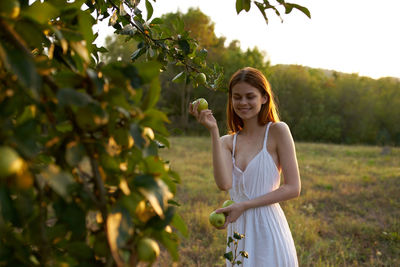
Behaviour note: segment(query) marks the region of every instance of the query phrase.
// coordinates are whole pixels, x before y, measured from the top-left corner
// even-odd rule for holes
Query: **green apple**
[[[214,210],[209,216],[209,222],[214,226],[218,228],[223,227],[225,223],[225,215],[222,213],[216,213]]]
[[[233,200],[227,200],[223,203],[222,208],[223,208],[227,207],[235,203]]]
[[[0,178],[9,176],[15,174],[19,172],[23,169],[24,164],[23,160],[13,148],[6,146],[1,146],[0,149]]]
[[[152,262],[159,256],[160,250],[159,246],[158,246],[157,242],[150,238],[145,237],[141,239],[140,239],[137,246],[137,251],[139,260],[147,262]]]
[[[20,10],[20,4],[18,0],[4,0],[0,1],[0,16],[8,17],[9,18],[14,19],[19,16]]]
[[[197,107],[198,112],[201,112],[203,110],[208,109],[208,101],[207,103],[206,99],[202,98],[199,98],[192,102],[192,105],[194,105],[198,102],[199,102],[198,109]]]
[[[200,84],[205,84],[207,79],[205,74],[203,73],[199,73],[195,76],[195,80]]]

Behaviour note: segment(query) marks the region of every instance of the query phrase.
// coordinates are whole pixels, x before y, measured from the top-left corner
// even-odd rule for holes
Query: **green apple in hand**
[[[203,98],[199,98],[192,102],[193,107],[198,102],[199,102],[198,109],[197,107],[198,112],[201,112],[203,110],[208,109],[208,102]]]
[[[225,223],[225,215],[222,213],[217,213],[214,211],[210,214],[209,219],[210,223],[214,226],[218,228],[223,227]]]
[[[223,208],[227,207],[235,203],[233,200],[227,200],[223,203],[222,208]]]
[[[222,208],[223,208],[227,207],[235,203],[233,200],[227,200],[223,203]],[[229,215],[228,214],[228,212],[224,212],[225,216]]]

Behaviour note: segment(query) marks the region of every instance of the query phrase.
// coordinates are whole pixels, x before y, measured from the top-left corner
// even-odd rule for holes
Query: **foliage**
[[[400,118],[400,80],[393,78],[383,78],[376,80],[366,77],[361,77],[356,74],[347,74],[330,71],[326,71],[299,66],[281,65],[275,65],[269,71],[268,77],[278,100],[282,119],[290,125],[296,140],[355,144],[360,143],[382,145],[400,145],[400,130],[397,122]]]
[[[233,266],[237,264],[239,267],[242,263],[243,262],[237,258],[240,256],[244,257],[242,259],[250,257],[246,251],[236,251],[238,250],[238,246],[239,240],[245,239],[245,235],[237,232],[234,232],[233,236],[229,236],[228,238],[227,247],[230,248],[232,244],[233,246],[230,251],[229,251],[224,254],[224,258],[228,260],[232,265]]]
[[[170,64],[181,67],[174,80],[196,87],[198,82],[195,78],[199,72],[207,75],[206,88],[218,89],[221,85],[221,68],[206,65],[207,50],[201,48],[185,29],[181,18],[172,20],[172,27],[167,27],[162,18],[152,18],[153,10],[151,1],[145,0],[147,15],[144,19],[137,0],[75,0],[47,0],[43,1],[11,0],[0,2],[0,127],[1,157],[0,198],[0,266],[108,265],[135,266],[139,259],[152,260],[158,255],[158,244],[168,251],[174,261],[178,260],[178,232],[187,235],[186,225],[177,213],[175,195],[180,178],[159,155],[159,148],[169,146],[167,124],[169,120],[166,114],[157,108],[161,90],[160,75]],[[137,43],[137,48],[131,52],[130,61],[100,63],[99,53],[105,53],[106,49],[92,44],[98,36],[91,31],[94,24],[105,19],[120,34]],[[139,240],[147,240],[154,251],[142,250]],[[144,251],[150,256],[139,257],[136,251]],[[13,159],[3,161],[12,154]]]

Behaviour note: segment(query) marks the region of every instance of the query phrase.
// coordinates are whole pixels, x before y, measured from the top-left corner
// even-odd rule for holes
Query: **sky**
[[[293,0],[287,1],[305,6],[311,11],[311,20],[300,11],[294,10],[290,14],[282,16],[283,22],[272,12],[267,13],[269,20],[268,26],[257,7],[253,5],[249,12],[242,11],[238,16],[235,7],[235,0],[156,0],[156,2],[151,1],[154,8],[153,18],[169,12],[180,11],[184,13],[191,7],[197,7],[215,23],[215,35],[227,37],[226,45],[233,40],[239,40],[241,45],[242,49],[257,47],[266,53],[266,59],[270,61],[272,65],[279,64],[294,64],[349,73],[356,73],[362,76],[368,76],[376,79],[389,76],[400,78],[400,14],[400,0]],[[101,44],[107,35],[112,34],[113,30],[103,24],[100,28],[98,44]],[[145,11],[145,0],[138,5],[140,10]]]

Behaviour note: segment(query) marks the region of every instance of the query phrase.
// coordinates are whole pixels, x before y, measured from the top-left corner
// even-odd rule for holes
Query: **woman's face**
[[[259,112],[261,108],[261,106],[267,102],[267,95],[263,96],[258,89],[244,82],[240,82],[232,87],[232,105],[235,112],[242,120],[248,120],[253,118],[257,118]]]

